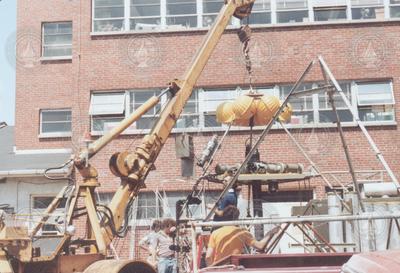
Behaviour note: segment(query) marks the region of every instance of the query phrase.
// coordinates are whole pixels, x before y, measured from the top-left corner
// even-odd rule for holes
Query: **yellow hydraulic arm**
[[[115,229],[119,229],[123,222],[125,208],[130,199],[136,197],[139,191],[144,185],[144,181],[172,130],[193,90],[193,88],[233,15],[241,19],[249,15],[252,7],[255,0],[226,0],[224,5],[217,17],[215,22],[204,39],[201,46],[188,69],[181,80],[174,80],[170,85],[170,89],[174,95],[169,101],[161,113],[159,118],[149,134],[145,136],[140,146],[136,148],[134,152],[127,151],[114,154],[110,160],[110,168],[113,173],[121,178],[121,184],[117,190],[109,206],[111,212],[112,212]],[[113,235],[110,228],[106,227],[102,227],[102,232],[107,245],[112,241]]]

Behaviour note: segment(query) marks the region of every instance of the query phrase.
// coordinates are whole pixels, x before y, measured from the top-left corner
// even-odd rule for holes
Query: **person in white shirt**
[[[173,244],[173,236],[176,230],[176,221],[170,218],[168,218],[163,220],[161,227],[162,229],[155,237],[151,246],[152,256],[154,258],[158,249],[158,255],[159,259],[157,265],[158,273],[177,273],[177,261],[175,257],[175,252],[170,248]],[[153,258],[153,264],[155,261]]]
[[[139,247],[149,253],[149,255],[147,259],[147,262],[154,266],[156,266],[158,258],[157,255],[157,250],[155,253],[154,260],[152,256],[153,254],[151,250],[151,246],[152,246],[154,240],[161,228],[161,221],[159,220],[154,220],[151,227],[151,232],[144,236],[139,242]]]

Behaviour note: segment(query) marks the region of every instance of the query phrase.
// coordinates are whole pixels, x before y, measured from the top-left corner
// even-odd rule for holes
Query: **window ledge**
[[[199,128],[173,129],[171,134],[178,133],[198,133],[205,132],[203,133],[216,132],[222,132],[226,130],[226,128],[218,127],[209,127],[207,128]],[[338,126],[334,123],[326,123],[324,124],[288,124],[285,126],[289,129],[308,129],[331,128],[335,128]],[[368,122],[363,122],[364,126],[368,127],[391,126],[396,126],[398,122],[394,121],[372,121]],[[143,135],[149,133],[151,129],[141,130],[131,130],[123,132],[121,135]],[[248,127],[232,127],[231,130],[233,132],[246,132],[250,130]],[[356,127],[358,126],[356,122],[342,122],[342,127]],[[106,132],[92,131],[91,134],[93,136],[101,136]],[[272,128],[274,130],[282,129],[279,124],[275,124]],[[253,130],[262,130],[266,127],[261,126],[253,127]]]
[[[89,34],[93,37],[102,36],[117,36],[130,34],[135,35],[147,34],[162,33],[172,33],[193,32],[197,32],[208,31],[209,27],[200,27],[198,28],[186,28],[178,29],[180,28],[168,29],[160,29],[141,31],[130,30],[128,31],[118,31],[98,32],[92,32]],[[236,26],[229,26],[225,29],[237,29],[240,27]]]
[[[72,62],[72,56],[57,56],[53,57],[42,57],[41,56],[40,61],[46,62],[51,61],[66,61],[71,60]]]
[[[38,135],[38,138],[42,139],[49,138],[68,138],[72,136],[72,133],[70,132],[66,133],[42,133]]]
[[[400,18],[390,18],[388,19],[374,19],[352,20],[347,19],[343,20],[321,21],[307,22],[287,23],[265,24],[253,24],[250,26],[254,29],[271,28],[301,27],[319,26],[330,25],[343,25],[360,24],[383,23],[400,22]],[[200,28],[193,28],[171,29],[161,29],[141,31],[136,31],[132,30],[126,31],[92,32],[89,34],[93,37],[109,36],[134,35],[148,34],[161,33],[171,33],[194,32],[198,32],[207,31],[211,28],[207,27],[202,27]],[[237,30],[241,26],[229,26],[225,29],[230,30]]]

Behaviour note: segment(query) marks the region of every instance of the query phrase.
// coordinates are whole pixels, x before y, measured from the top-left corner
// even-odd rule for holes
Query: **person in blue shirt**
[[[222,221],[223,219],[223,212],[225,208],[231,205],[237,207],[238,200],[238,196],[241,190],[241,186],[236,184],[231,188],[228,191],[220,201],[216,210],[214,216],[213,221]],[[214,227],[213,230],[214,230],[219,227]]]

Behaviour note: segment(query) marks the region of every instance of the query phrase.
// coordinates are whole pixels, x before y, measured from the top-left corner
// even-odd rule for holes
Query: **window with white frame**
[[[159,90],[125,90],[127,91],[101,92],[96,92],[92,94],[91,99],[89,113],[91,117],[91,129],[92,133],[101,134],[112,129],[121,121],[128,116],[153,96],[157,96],[162,92]],[[175,128],[198,128],[200,123],[198,98],[197,91],[195,90],[189,99],[179,119],[177,120]],[[161,105],[165,104],[167,100],[167,96],[162,96],[160,102],[154,107],[150,109],[137,121],[128,128],[128,132],[143,132],[152,128],[161,111]]]
[[[360,120],[368,122],[369,121],[375,122],[390,121],[395,121],[394,108],[394,98],[392,84],[389,80],[386,82],[356,82],[358,111]]]
[[[125,118],[125,105],[126,95],[124,90],[119,92],[105,93],[93,93],[91,97],[89,112],[89,114],[91,117],[91,132],[104,132],[108,131],[117,125],[121,121]]]
[[[139,107],[152,97],[159,95],[161,91],[157,90],[137,90],[133,91],[128,91],[129,95],[129,114],[135,111]],[[141,130],[146,129],[151,129],[155,122],[161,110],[161,104],[159,103],[154,107],[152,108],[144,115],[134,124],[132,128]]]
[[[270,24],[271,22],[271,0],[259,0],[261,1],[256,1],[253,6],[251,14],[249,17],[249,23],[252,24]]]
[[[332,109],[332,106],[330,102],[329,96],[326,92],[322,92],[318,94],[318,99],[319,123],[335,123],[337,120],[336,115]],[[333,95],[333,99],[339,118],[340,122],[350,122],[354,121],[354,117],[339,93],[335,92]],[[351,89],[351,83],[340,83],[340,86],[343,92],[346,96],[349,101],[352,102]]]
[[[394,101],[391,81],[377,82],[362,82],[348,81],[340,83],[341,88],[352,106],[353,111],[358,112],[361,120],[374,122],[394,121]],[[103,133],[113,128],[119,122],[135,110],[152,96],[160,94],[159,90],[130,90],[111,93],[94,93],[91,100],[90,113],[92,117],[92,132]],[[201,89],[195,90],[189,99],[180,117],[177,121],[174,130],[197,129],[214,129],[227,126],[216,122],[216,110],[219,105],[224,102],[232,101],[245,92],[238,87],[229,89]],[[290,124],[297,125],[330,124],[336,122],[336,115],[332,110],[328,95],[323,92],[302,97],[292,97],[289,101],[294,109]],[[160,103],[146,114],[128,129],[128,133],[142,133],[151,128],[158,117],[162,107],[166,103],[167,97],[163,96]],[[340,95],[336,92],[333,97],[341,122],[354,122],[354,117]],[[256,88],[259,93],[275,95],[283,101],[291,90],[292,85],[276,85],[278,86],[260,87]],[[307,83],[300,86],[297,90],[308,90],[323,85],[322,83]]]
[[[42,56],[52,58],[71,58],[72,54],[72,22],[53,22],[49,23],[43,23],[42,44]]]
[[[166,0],[166,12],[167,16],[166,21],[168,28],[193,28],[198,26],[197,21],[197,0]]]
[[[346,0],[314,0],[314,6],[313,4],[314,12],[314,21],[328,21],[343,20],[347,19],[347,5]]]
[[[101,205],[109,205],[112,199],[115,194],[115,192],[99,192],[95,194],[95,198],[97,203]]]
[[[102,32],[121,31],[125,29],[125,0],[93,0],[93,31],[98,32]]]
[[[384,7],[383,0],[351,0],[351,5],[352,19],[384,19]]]
[[[142,220],[146,219],[169,218],[176,218],[176,203],[178,200],[182,200],[186,199],[190,192],[186,191],[172,191],[158,194],[154,192],[143,192],[139,193],[138,203],[137,218]],[[189,205],[189,218],[203,218],[205,214],[204,207],[204,203],[199,205]],[[215,203],[220,194],[220,191],[210,191],[205,194],[204,198],[205,204],[211,203]],[[184,217],[188,216],[185,213],[183,216]]]
[[[71,132],[71,126],[72,120],[71,116],[72,114],[71,109],[51,109],[47,110],[40,110],[40,135],[59,136],[70,136]]]
[[[202,21],[203,27],[208,27],[212,25],[215,20],[217,16],[217,15],[223,6],[224,4],[224,0],[202,0],[203,2],[203,16]]]
[[[55,196],[49,195],[31,195],[31,210],[35,212],[31,214],[33,219],[31,223],[30,228],[39,221],[49,205],[50,205],[55,198]],[[58,216],[51,216],[42,227],[40,231],[40,235],[55,235],[60,234],[59,224],[57,220]],[[56,207],[55,214],[64,213],[64,209],[66,204],[66,198],[61,200],[61,201],[57,208]]]
[[[204,206],[206,204],[213,204],[218,198],[221,192],[217,191],[209,191],[205,193],[204,200],[205,204],[193,205],[189,205],[188,210],[188,214],[187,216],[186,211],[183,213],[183,217],[194,218],[204,218],[205,215]],[[166,192],[166,199],[167,199],[165,203],[168,204],[167,209],[164,208],[163,217],[167,217],[176,218],[176,202],[180,200],[185,200],[190,193],[189,191],[184,191],[180,192],[176,191]],[[202,200],[202,195],[198,197]]]
[[[289,23],[304,22],[308,22],[309,20],[308,5],[308,0],[276,0],[277,18],[277,23]]]
[[[314,111],[313,96],[311,95],[301,97],[293,97],[289,99],[289,102],[293,108],[293,113],[291,121],[291,124],[309,124],[315,122]],[[287,97],[293,86],[291,85],[285,85],[279,87],[280,93],[280,99],[283,100]],[[305,90],[311,89],[314,85],[310,83],[311,84],[304,84],[299,87],[296,91]]]
[[[147,31],[175,30],[210,27],[214,21],[224,4],[225,0],[93,0],[93,32]],[[400,0],[275,0],[257,0],[254,4],[248,20],[248,24],[277,24],[298,23],[320,21],[351,20],[361,20],[365,19],[378,20],[393,18],[400,18]],[[229,24],[236,26],[240,26],[239,19],[233,17]],[[384,10],[391,11],[386,14]]]
[[[206,128],[215,127],[219,127],[224,126],[216,121],[216,110],[218,106],[224,102],[233,101],[238,95],[239,89],[235,88],[233,89],[205,89],[200,90],[201,102],[201,111],[204,119],[203,123],[203,127]]]
[[[161,24],[161,5],[160,0],[130,0],[130,30],[149,30],[156,29],[160,28]]]
[[[163,206],[162,201],[158,195],[154,192],[140,192],[138,198],[138,203],[136,219],[157,219],[163,216]]]
[[[400,18],[400,0],[390,0],[390,17],[393,18]]]
[[[182,128],[180,129],[189,128],[199,128],[200,124],[199,105],[198,97],[198,93],[197,90],[194,90],[191,96],[187,102],[179,118],[176,123],[175,128]]]

